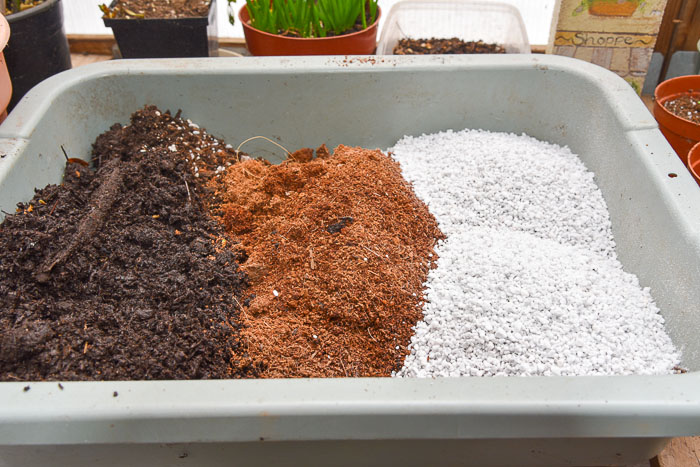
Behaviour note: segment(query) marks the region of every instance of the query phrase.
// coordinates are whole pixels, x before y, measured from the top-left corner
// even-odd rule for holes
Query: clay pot
[[[700,139],[700,125],[681,118],[668,111],[663,105],[667,101],[672,100],[684,94],[689,94],[696,98],[700,99],[700,75],[689,75],[669,79],[659,84],[656,88],[653,112],[662,132],[682,161],[687,164],[687,155],[689,151]]]
[[[619,1],[615,2],[608,0],[593,0],[589,7],[589,14],[596,16],[616,16],[629,17],[634,13],[639,5],[639,1],[635,0]]]
[[[696,181],[700,186],[700,143],[699,143],[692,147],[688,154],[687,161],[687,165],[689,170]]]
[[[256,29],[249,25],[249,16],[247,7],[243,6],[239,11],[238,18],[243,27],[247,48],[253,55],[260,56],[322,55],[368,55],[373,54],[376,48],[376,38],[381,9],[378,8],[377,19],[371,26],[364,30],[345,35],[323,38],[299,38],[289,37],[267,33]]]
[[[10,34],[10,28],[8,23],[4,16],[0,14],[0,122],[4,121],[4,120],[7,115],[7,107],[10,101],[12,92],[12,85],[5,60],[3,51],[9,40]]]

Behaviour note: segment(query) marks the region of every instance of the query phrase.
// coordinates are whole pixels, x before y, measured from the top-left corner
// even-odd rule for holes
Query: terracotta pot
[[[634,13],[639,5],[639,1],[635,0],[619,1],[615,2],[611,1],[599,0],[598,1],[594,0],[589,7],[589,14],[597,16],[618,16],[629,17]]]
[[[10,101],[12,92],[12,85],[5,60],[3,51],[9,40],[10,34],[10,28],[8,23],[4,16],[0,14],[0,122],[4,121],[4,120],[7,115],[7,107]]]
[[[377,30],[381,11],[378,7],[377,20],[365,30],[345,35],[323,38],[295,38],[267,33],[256,29],[249,25],[249,16],[246,5],[239,10],[238,18],[243,27],[247,48],[253,55],[260,56],[320,55],[368,55],[373,54],[376,48],[376,42]]]
[[[699,143],[692,147],[688,154],[687,163],[689,170],[696,181],[700,186],[700,143]]]
[[[689,75],[670,79],[659,84],[656,88],[653,112],[662,132],[682,161],[687,164],[687,155],[689,151],[700,139],[700,125],[681,118],[668,111],[663,105],[667,101],[677,98],[684,94],[689,94],[696,98],[700,99],[700,75]]]

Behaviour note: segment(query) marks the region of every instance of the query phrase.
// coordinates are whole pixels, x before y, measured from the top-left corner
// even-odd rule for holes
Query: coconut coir
[[[245,277],[236,264],[242,260],[240,253],[233,251],[220,225],[209,216],[203,197],[208,195],[202,186],[234,153],[193,125],[150,107],[133,115],[129,126],[116,125],[96,140],[93,153],[93,168],[79,160],[69,158],[63,183],[38,190],[32,201],[19,205],[17,214],[7,216],[0,231],[0,380],[84,380],[225,378],[256,376],[253,368],[247,366],[231,367],[231,354],[243,351],[238,335],[239,326],[237,298],[245,287]]]
[[[402,365],[413,327],[421,317],[422,285],[436,258],[433,251],[436,241],[443,237],[427,207],[417,199],[408,183],[402,178],[399,166],[380,151],[339,146],[331,156],[323,145],[314,157],[311,149],[298,151],[282,164],[274,166],[260,160],[246,160],[233,166],[209,184],[217,191],[213,212],[221,218],[226,228],[240,243],[248,257],[242,268],[249,275],[250,285],[242,314],[244,328],[241,332],[250,358],[261,365],[260,377],[305,377],[388,376]]]

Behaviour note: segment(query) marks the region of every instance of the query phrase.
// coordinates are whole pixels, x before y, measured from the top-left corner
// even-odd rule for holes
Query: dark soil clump
[[[200,379],[256,376],[240,354],[238,300],[246,285],[246,277],[237,267],[243,255],[234,251],[219,225],[209,217],[201,196],[205,195],[203,184],[231,152],[195,126],[149,107],[133,115],[129,126],[116,125],[98,138],[93,147],[93,169],[77,162],[68,161],[63,183],[40,189],[29,203],[18,205],[17,214],[7,216],[0,228],[0,355],[0,380],[95,380]],[[231,368],[234,353],[241,365]]]
[[[393,54],[398,55],[442,54],[502,54],[506,51],[501,45],[484,43],[483,41],[470,41],[466,42],[456,38],[444,39],[431,38],[429,39],[400,39],[398,43],[393,50]]]
[[[700,93],[696,93],[684,95],[675,99],[664,102],[664,107],[670,112],[679,117],[697,124],[700,124]]]
[[[110,17],[117,18],[151,18],[166,19],[196,17],[204,17],[208,15],[210,0],[118,0],[114,8],[110,8]]]

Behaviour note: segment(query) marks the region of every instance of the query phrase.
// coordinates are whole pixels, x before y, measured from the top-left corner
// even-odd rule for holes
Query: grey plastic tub
[[[17,201],[30,199],[34,188],[59,181],[64,165],[61,144],[70,155],[87,155],[96,136],[146,103],[177,111],[233,144],[255,134],[278,138],[287,147],[347,144],[387,148],[403,135],[466,127],[518,132],[570,146],[594,172],[610,209],[621,262],[650,288],[665,317],[670,335],[682,351],[687,374],[665,376],[412,379],[255,380],[62,383],[0,382],[0,465],[417,465],[590,465],[634,463],[658,454],[669,437],[700,434],[700,191],[660,132],[646,108],[622,78],[588,63],[555,56],[426,56],[365,59],[333,58],[180,59],[156,61],[118,61],[83,67],[54,77],[29,93],[0,128],[0,208],[11,213]],[[262,142],[245,149],[279,160]]]

